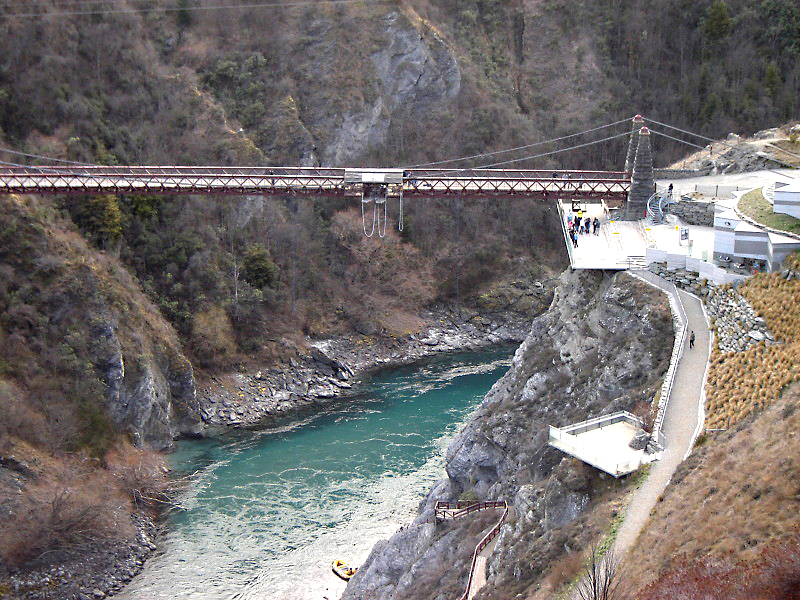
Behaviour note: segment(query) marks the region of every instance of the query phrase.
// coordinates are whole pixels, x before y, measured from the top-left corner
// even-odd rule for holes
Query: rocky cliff
[[[523,591],[540,579],[548,565],[561,554],[580,547],[583,533],[577,525],[586,517],[587,509],[613,485],[602,475],[547,446],[548,424],[561,425],[651,401],[668,365],[673,342],[672,323],[668,304],[661,294],[625,274],[566,271],[561,277],[550,310],[535,320],[530,333],[516,353],[508,373],[494,385],[464,431],[452,443],[447,452],[447,477],[436,484],[422,504],[414,524],[377,546],[347,588],[343,599],[448,598],[464,588],[469,555],[480,537],[452,529],[469,527],[468,521],[443,527],[433,523],[433,504],[438,500],[452,500],[462,497],[509,500],[512,509],[489,563],[488,598],[502,586],[504,598],[510,590]]]
[[[394,10],[381,16],[376,23],[384,43],[369,57],[377,82],[378,92],[373,100],[342,115],[337,115],[338,127],[333,128],[334,134],[326,142],[322,153],[326,165],[342,165],[370,150],[381,147],[390,142],[388,135],[393,118],[407,119],[424,114],[432,108],[454,98],[460,90],[461,76],[455,55],[444,40],[434,30],[428,30],[419,22],[416,27],[406,16]]]
[[[44,419],[33,431],[8,431],[10,435],[30,436],[71,449],[85,445],[99,455],[113,436],[104,416],[108,413],[118,429],[128,433],[136,443],[162,449],[170,447],[175,436],[199,434],[202,429],[196,397],[192,366],[184,356],[177,335],[146,296],[139,290],[139,285],[113,256],[93,250],[47,202],[6,196],[0,203],[0,268],[3,274],[0,295],[0,379],[14,382],[22,395],[13,400]]]

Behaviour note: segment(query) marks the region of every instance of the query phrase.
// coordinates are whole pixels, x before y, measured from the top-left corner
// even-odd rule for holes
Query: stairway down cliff
[[[342,599],[456,598],[463,592],[471,553],[480,537],[468,532],[468,518],[461,523],[434,524],[434,501],[467,498],[508,501],[512,507],[487,568],[488,582],[482,597],[492,597],[495,588],[508,598],[535,585],[560,555],[581,548],[588,538],[589,528],[579,527],[597,498],[615,486],[624,486],[547,446],[548,424],[561,425],[617,410],[630,410],[652,401],[669,363],[673,343],[672,320],[665,296],[624,273],[569,271],[562,274],[551,308],[533,322],[530,334],[517,351],[507,374],[494,385],[466,428],[454,439],[447,451],[447,478],[438,482],[420,505],[418,516],[411,525],[375,547],[346,590]]]

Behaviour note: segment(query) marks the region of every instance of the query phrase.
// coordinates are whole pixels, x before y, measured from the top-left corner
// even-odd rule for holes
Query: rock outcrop
[[[370,56],[378,83],[378,92],[370,104],[343,115],[332,139],[326,143],[323,153],[325,164],[336,165],[346,164],[349,159],[362,154],[368,149],[386,144],[392,118],[409,119],[434,106],[457,96],[461,83],[461,75],[455,55],[442,38],[432,30],[420,31],[401,13],[392,11],[382,16],[376,26],[381,30],[381,38],[387,42]]]
[[[169,448],[177,435],[199,435],[203,428],[196,397],[192,366],[184,355],[177,335],[126,269],[113,256],[95,250],[52,213],[48,203],[12,197],[3,203],[5,231],[14,232],[0,240],[0,262],[6,294],[0,298],[1,332],[13,343],[4,350],[22,356],[31,351],[37,360],[20,361],[15,367],[23,383],[40,394],[52,393],[54,401],[41,407],[52,422],[72,423],[61,414],[48,414],[64,404],[78,413],[96,405],[138,444],[161,449]],[[51,435],[68,439],[78,434],[62,427]]]
[[[486,500],[505,499],[513,506],[489,563],[489,594],[495,585],[526,586],[534,582],[548,561],[562,553],[579,532],[569,532],[595,496],[603,478],[591,469],[547,446],[548,424],[561,425],[620,409],[632,409],[636,404],[652,400],[669,363],[673,340],[671,315],[666,299],[660,293],[626,275],[583,271],[563,273],[550,310],[535,320],[530,333],[516,353],[508,373],[494,385],[468,425],[451,444],[447,452],[447,478],[438,482],[420,506],[419,515],[411,526],[376,547],[347,588],[342,600],[441,597],[465,583],[467,561],[471,548],[459,555],[455,544],[442,542],[449,533],[432,526],[433,504],[438,500],[453,500],[466,494]],[[435,595],[426,586],[432,577],[438,577]],[[471,538],[472,548],[479,538]]]

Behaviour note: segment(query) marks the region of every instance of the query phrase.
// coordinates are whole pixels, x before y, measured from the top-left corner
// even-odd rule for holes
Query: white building
[[[714,260],[734,265],[759,266],[771,272],[778,269],[785,258],[793,252],[800,249],[800,240],[796,237],[772,232],[743,220],[732,207],[719,204],[715,207],[716,212],[714,219]],[[800,214],[800,184],[791,184],[785,187],[796,187],[794,199],[795,205],[781,199],[781,207],[796,210]],[[776,213],[779,202],[778,190],[776,188],[775,199]],[[791,195],[783,193],[782,198]]]
[[[775,188],[773,207],[774,212],[788,215],[800,219],[800,181],[796,181],[788,184],[777,182]]]

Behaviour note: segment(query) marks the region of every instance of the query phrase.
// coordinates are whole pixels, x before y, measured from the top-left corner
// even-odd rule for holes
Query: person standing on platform
[[[596,216],[593,221],[593,232],[595,236],[599,235],[599,232],[600,224],[599,220]]]

